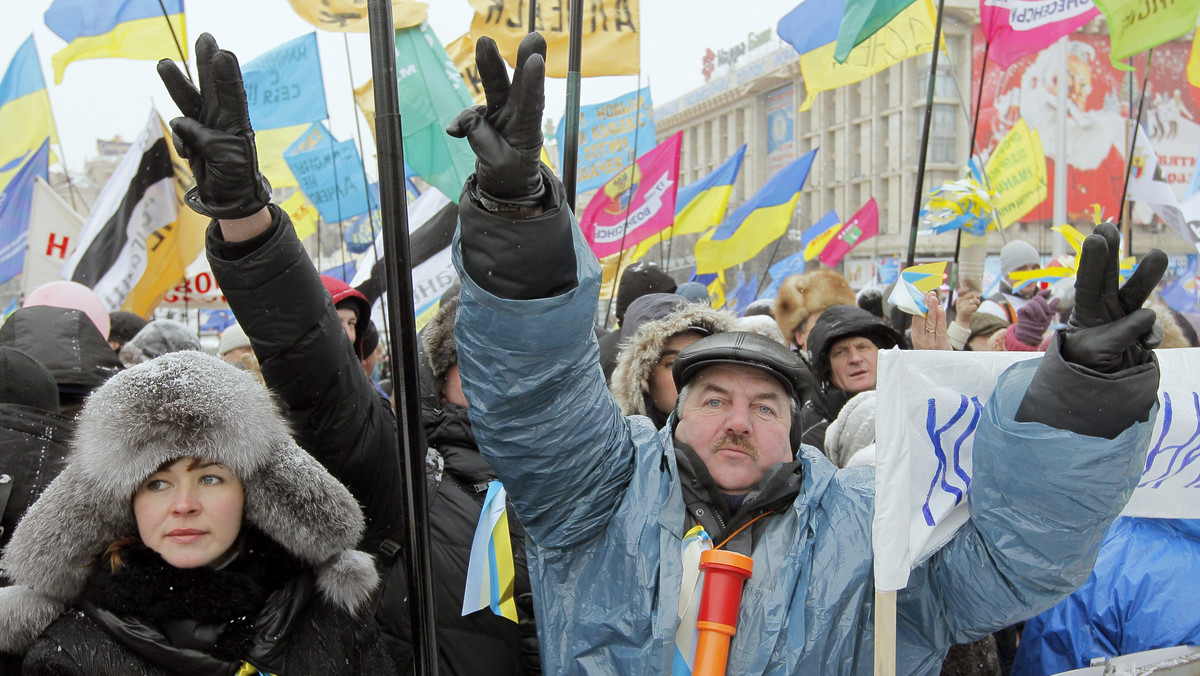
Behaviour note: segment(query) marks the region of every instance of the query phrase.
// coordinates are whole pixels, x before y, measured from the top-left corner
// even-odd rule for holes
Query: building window
[[[935,98],[950,97],[957,97],[958,93],[951,60],[944,56],[939,56],[934,93]],[[921,55],[916,61],[917,87],[916,95],[922,99],[926,96],[932,56],[932,52]]]

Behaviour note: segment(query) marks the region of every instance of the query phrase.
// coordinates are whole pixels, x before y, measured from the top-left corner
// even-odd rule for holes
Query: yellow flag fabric
[[[279,205],[282,210],[289,215],[295,230],[298,239],[302,241],[316,232],[318,225],[318,212],[301,191],[298,191]]]
[[[707,286],[712,307],[718,309],[722,308],[726,302],[725,290],[726,282],[723,270],[716,272],[717,277]]]
[[[283,153],[309,128],[310,124],[306,123],[300,125],[255,131],[255,140],[260,170],[274,188],[295,187],[299,185],[283,157]]]
[[[639,0],[591,0],[584,5],[581,71],[582,76],[623,75],[636,75],[640,66],[640,25]],[[528,32],[528,4],[523,0],[467,0],[476,12],[471,23],[470,34],[473,40],[485,35],[492,37],[497,43],[501,53],[509,65],[514,65],[519,42]],[[546,76],[559,78],[566,77],[568,61],[568,2],[539,2],[535,27],[547,40]]]
[[[91,3],[72,8],[77,2],[57,3],[47,12],[47,26],[69,41],[67,46],[53,55],[52,60],[56,84],[62,84],[65,68],[73,61],[101,58],[120,58],[142,60],[177,59],[187,56],[187,39],[182,3],[167,3],[178,5],[167,9],[168,15],[164,18],[160,4],[146,0],[129,3]],[[105,31],[96,34],[72,33],[59,25],[69,14],[84,13],[75,19],[87,29],[96,26]]]
[[[1194,37],[1187,67],[1187,78],[1190,84],[1196,87],[1200,87],[1200,49],[1197,48],[1200,43],[1200,31],[1197,31]]]
[[[167,146],[174,172],[174,185],[179,207],[177,221],[158,229],[147,238],[147,261],[145,270],[138,282],[125,299],[122,309],[144,317],[149,317],[154,308],[161,300],[164,294],[186,280],[185,269],[203,250],[205,233],[210,220],[187,207],[184,202],[184,195],[196,184],[187,161],[179,157],[172,143],[167,142]],[[164,137],[169,138],[171,132],[162,121]]]
[[[366,82],[362,85],[353,89],[354,98],[362,113],[366,119],[373,139],[376,139],[375,120],[375,106],[373,90],[373,79]]]
[[[27,156],[39,149],[48,137],[52,146],[58,142],[48,97],[32,35],[16,49],[0,84],[0,192],[4,189],[22,165]]]
[[[1038,131],[1029,129],[1024,119],[1020,119],[1000,143],[987,162],[985,170],[990,190],[997,194],[996,206],[1002,225],[1007,226],[1016,222],[1044,201],[1047,196],[1046,162]]]
[[[858,82],[908,58],[931,51],[933,47],[935,10],[931,0],[924,0],[910,5],[876,33],[850,51],[844,63],[838,63],[834,57],[836,39],[800,56],[800,67],[806,91],[806,97],[797,110],[802,112],[811,108],[817,93]]]
[[[445,45],[445,50],[455,65],[467,86],[467,90],[478,105],[486,103],[485,94],[475,61],[475,41],[471,35],[467,33]]]
[[[292,7],[299,16],[318,28],[338,32],[369,32],[367,0],[288,0]],[[426,20],[428,4],[411,0],[392,0],[393,28],[398,29],[419,25]]]
[[[1174,0],[1167,2],[1140,0],[1094,0],[1094,4],[1106,17],[1111,43],[1110,60],[1115,69],[1131,72],[1134,68],[1124,63],[1125,59],[1180,37],[1195,28],[1200,10],[1200,0]]]
[[[607,300],[614,297],[617,283],[624,271],[634,261],[626,251],[599,259],[602,271],[600,299]],[[618,269],[618,259],[620,259],[620,268]]]
[[[839,221],[824,231],[819,234],[810,242],[806,246],[804,250],[804,257],[805,261],[810,261],[819,256],[831,239],[841,231],[843,224]]]

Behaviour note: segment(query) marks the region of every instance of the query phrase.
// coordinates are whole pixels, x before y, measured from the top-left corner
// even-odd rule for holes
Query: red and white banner
[[[598,259],[631,247],[671,226],[674,222],[682,132],[678,132],[639,158],[602,186],[588,204],[580,221],[580,228]]]

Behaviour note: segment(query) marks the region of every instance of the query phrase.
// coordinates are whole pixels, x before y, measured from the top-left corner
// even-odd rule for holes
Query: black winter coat
[[[273,227],[247,242],[225,243],[216,220],[209,227],[206,246],[212,270],[238,321],[251,341],[267,387],[283,402],[297,442],[348,488],[362,506],[367,526],[360,549],[375,554],[385,538],[403,541],[400,461],[392,409],[366,376],[316,270],[296,236],[287,215],[272,204]]]
[[[35,408],[8,403],[0,405],[0,511],[0,548],[6,545],[22,515],[65,466],[69,440],[74,430],[74,423],[65,416]]]
[[[314,593],[312,574],[263,536],[251,535],[243,552],[224,568],[177,569],[164,562],[156,553],[138,544],[121,550],[125,565],[114,573],[104,564],[94,573],[76,610],[66,613],[47,628],[26,654],[22,672],[27,675],[150,676],[233,676],[244,662],[275,676],[370,676],[394,674],[395,669],[379,642],[376,624],[354,617]]]

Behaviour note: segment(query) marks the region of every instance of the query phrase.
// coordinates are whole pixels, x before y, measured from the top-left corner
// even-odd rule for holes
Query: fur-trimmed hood
[[[78,600],[101,552],[116,539],[138,532],[130,503],[139,483],[165,463],[185,456],[225,464],[243,483],[245,494],[243,519],[315,571],[318,591],[329,601],[355,613],[365,606],[379,580],[370,556],[353,550],[365,527],[361,510],[346,488],[294,442],[266,390],[247,373],[200,352],[187,351],[168,354],[136,366],[113,377],[90,396],[80,416],[68,465],[21,520],[0,562],[0,566],[14,586],[0,590],[0,652],[22,652],[55,617]]]
[[[665,343],[674,336],[689,330],[698,330],[706,335],[732,331],[737,317],[728,311],[715,309],[704,303],[689,303],[679,307],[664,318],[643,323],[636,333],[622,346],[612,378],[611,389],[623,413],[627,415],[649,415],[649,378],[662,353]]]

